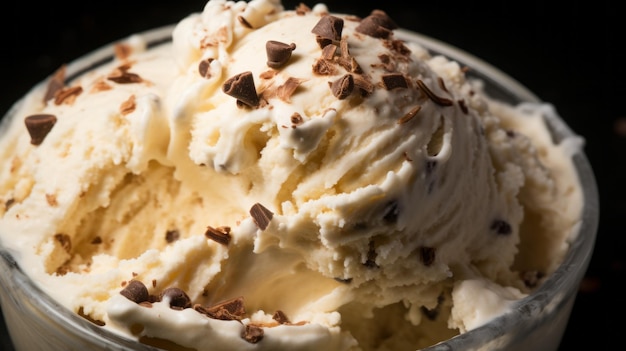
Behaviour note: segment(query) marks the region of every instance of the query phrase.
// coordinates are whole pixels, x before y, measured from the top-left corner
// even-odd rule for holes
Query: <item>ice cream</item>
[[[550,104],[509,106],[487,97],[479,84],[466,78],[465,67],[396,37],[394,21],[377,9],[364,19],[332,13],[323,5],[286,10],[276,1],[229,2],[210,0],[202,12],[190,15],[175,26],[171,42],[148,48],[140,35],[119,42],[114,60],[76,77],[65,77],[62,69],[26,97],[12,121],[5,121],[0,146],[0,240],[26,272],[55,300],[107,330],[168,349],[413,350],[468,331],[505,312],[513,302],[532,292],[559,264],[580,221],[582,196],[570,155],[581,146],[578,137],[554,142],[542,116],[551,112]]]

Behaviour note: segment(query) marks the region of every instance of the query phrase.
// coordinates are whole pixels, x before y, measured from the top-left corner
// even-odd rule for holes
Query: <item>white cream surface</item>
[[[570,155],[581,146],[577,138],[554,143],[543,118],[550,105],[511,106],[492,100],[468,80],[459,64],[440,56],[433,56],[416,44],[372,37],[356,31],[359,19],[336,13],[344,22],[342,37],[362,72],[350,72],[337,63],[331,75],[316,74],[312,68],[323,53],[311,30],[329,10],[321,4],[304,13],[284,9],[279,1],[255,0],[248,3],[210,0],[202,12],[189,15],[173,29],[173,42],[146,49],[138,35],[124,41],[131,49],[130,57],[119,57],[65,84],[83,91],[64,102],[43,101],[45,86],[30,92],[0,137],[0,238],[2,246],[14,253],[19,264],[48,294],[72,310],[104,323],[104,328],[134,338],[200,350],[414,350],[474,328],[507,310],[510,303],[529,294],[534,286],[557,267],[580,220],[582,196]],[[239,320],[217,320],[190,308],[177,311],[161,300],[147,307],[120,296],[120,290],[132,279],[142,281],[155,297],[168,286],[183,289],[194,304],[208,306],[240,295],[245,299],[246,315]],[[221,89],[228,78],[250,71],[262,103],[256,107],[243,107]],[[373,93],[364,97],[356,90],[345,99],[336,98],[328,84],[347,74],[363,77],[373,84]],[[54,114],[58,120],[41,145],[32,145],[23,118],[38,113]],[[289,61],[279,69],[268,68],[265,46],[268,39],[296,45]],[[274,213],[266,229],[259,228],[249,211],[257,202]],[[382,79],[391,72],[406,77],[407,88],[385,89]],[[142,78],[140,82],[118,83],[108,78],[121,67]],[[230,227],[228,245],[204,236],[208,228]],[[252,343],[240,336],[247,325],[263,327],[262,340]],[[276,93],[290,77],[301,83],[287,98]],[[271,318],[276,311],[283,311],[291,323],[282,325]],[[211,59],[208,77],[199,75],[200,61]],[[448,106],[429,97],[419,81],[433,94],[452,103]],[[419,112],[404,124],[404,117],[419,106]]]

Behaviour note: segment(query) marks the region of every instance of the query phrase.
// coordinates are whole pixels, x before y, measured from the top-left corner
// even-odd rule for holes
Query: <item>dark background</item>
[[[374,8],[384,9],[402,27],[436,38],[469,52],[506,72],[527,87],[543,100],[553,103],[561,115],[574,131],[586,139],[585,149],[596,175],[600,192],[601,214],[597,243],[588,273],[583,281],[561,349],[572,350],[594,344],[594,349],[606,349],[623,339],[625,296],[619,288],[625,277],[625,248],[626,188],[622,184],[626,179],[626,90],[624,86],[626,62],[624,24],[616,1],[566,2],[564,6],[549,5],[543,0],[490,3],[483,1],[358,1],[325,1],[332,12],[353,13],[364,17]],[[159,0],[147,2],[113,0],[109,1],[57,2],[13,1],[3,5],[0,50],[1,59],[0,114],[4,114],[15,100],[61,65],[104,45],[133,33],[176,22],[189,13],[202,11],[205,0],[171,2]],[[2,334],[0,350],[12,350],[6,335]],[[283,1],[286,9],[293,9],[300,1]]]

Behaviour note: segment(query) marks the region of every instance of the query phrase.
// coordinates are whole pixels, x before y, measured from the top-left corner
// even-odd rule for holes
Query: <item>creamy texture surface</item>
[[[324,4],[285,11],[279,1],[230,2],[210,0],[203,11],[183,19],[172,32],[173,42],[147,48],[141,36],[130,37],[118,44],[114,60],[52,89],[45,85],[34,90],[25,98],[12,121],[4,126],[0,140],[0,242],[44,290],[67,307],[111,331],[166,348],[265,350],[408,350],[424,347],[474,328],[500,314],[542,282],[558,265],[579,225],[582,197],[570,156],[580,146],[578,140],[553,141],[542,116],[550,111],[548,105],[509,106],[491,99],[466,77],[463,66],[393,36],[393,22],[379,11],[364,19],[330,13]],[[276,65],[266,55],[267,41],[277,41],[290,49]],[[141,282],[149,294],[142,298],[130,291],[131,281]],[[185,292],[182,305],[164,290],[174,287]],[[44,136],[35,142],[34,129]],[[39,120],[25,117],[44,114]]]

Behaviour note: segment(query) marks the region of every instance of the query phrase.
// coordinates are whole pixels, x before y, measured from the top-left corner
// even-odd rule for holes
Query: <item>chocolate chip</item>
[[[276,321],[281,324],[289,324],[290,322],[289,318],[286,315],[283,311],[279,310],[277,310],[274,314],[272,318]]]
[[[371,13],[369,17],[379,25],[385,28],[390,30],[397,29],[398,27],[396,23],[387,15],[387,13],[382,10],[378,9],[374,9]]]
[[[419,248],[420,258],[422,262],[425,266],[429,266],[433,264],[436,256],[436,250],[431,247],[423,246]]]
[[[267,66],[275,69],[279,68],[285,64],[291,57],[293,51],[296,47],[295,43],[288,44],[277,41],[269,40],[266,44],[267,62]]]
[[[208,226],[204,236],[219,243],[227,246],[230,242],[231,238],[230,231],[230,227],[221,227],[215,228]]]
[[[206,78],[211,78],[210,65],[214,59],[212,58],[208,58],[201,61],[200,62],[198,66],[198,71],[201,77]]]
[[[162,301],[167,298],[169,302],[170,307],[174,309],[183,309],[191,307],[191,301],[187,294],[181,289],[174,287],[169,287],[162,291],[158,299]]]
[[[131,280],[119,293],[135,303],[139,303],[144,302],[149,300],[149,294],[147,288],[143,283],[137,280]]]
[[[247,71],[229,78],[224,84],[223,89],[224,93],[233,97],[244,104],[251,107],[259,106],[260,100],[257,94],[252,73],[253,72]]]
[[[180,234],[179,231],[174,229],[175,230],[170,230],[166,231],[165,239],[167,243],[172,243],[176,241],[180,238]]]
[[[25,118],[25,124],[29,134],[31,138],[31,145],[40,145],[56,123],[57,119],[55,115],[49,114],[35,114]]]
[[[273,212],[268,209],[259,203],[255,203],[251,208],[249,212],[253,219],[255,223],[261,230],[265,230],[268,226],[273,217]]]
[[[512,233],[512,228],[510,224],[503,220],[497,219],[492,222],[490,229],[499,235],[508,235]]]
[[[334,96],[339,99],[342,100],[348,97],[352,92],[354,88],[354,80],[352,74],[347,74],[333,82],[329,82],[329,85]]]
[[[262,340],[264,335],[264,331],[261,327],[252,325],[246,325],[245,330],[242,334],[241,337],[245,340],[250,343],[257,343]]]
[[[343,19],[330,15],[324,15],[318,22],[311,31],[311,32],[317,36],[318,42],[322,48],[326,45],[331,43],[334,41],[338,41],[341,39],[344,22]]]
[[[384,86],[387,90],[391,90],[399,88],[407,88],[408,84],[406,79],[403,74],[398,73],[394,73],[392,74],[386,74],[382,76],[382,81]]]

